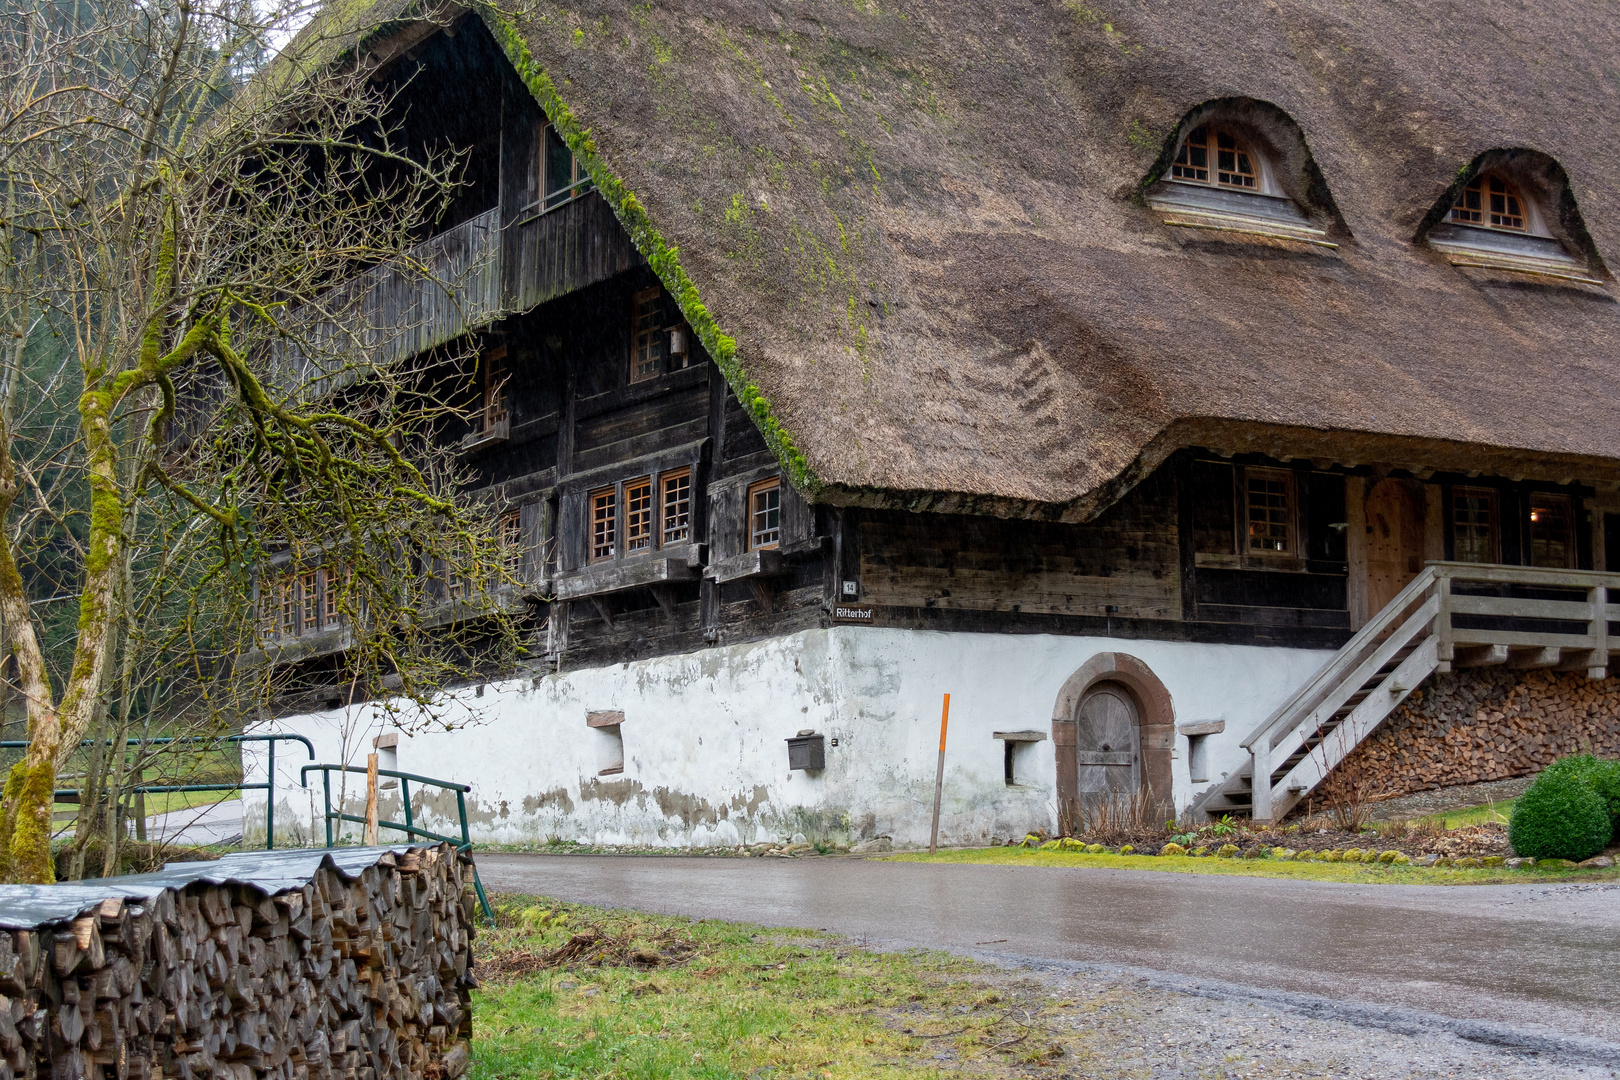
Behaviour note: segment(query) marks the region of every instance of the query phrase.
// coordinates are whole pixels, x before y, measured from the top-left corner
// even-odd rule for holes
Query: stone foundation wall
[[[1479,669],[1432,676],[1353,753],[1345,764],[1372,780],[1372,787],[1392,795],[1534,774],[1559,757],[1586,751],[1605,757],[1620,758],[1620,677],[1591,682],[1581,673]]]

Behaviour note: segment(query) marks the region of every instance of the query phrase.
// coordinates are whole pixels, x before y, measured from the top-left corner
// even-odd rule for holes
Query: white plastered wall
[[[1040,635],[1002,635],[837,627],[758,642],[464,689],[444,698],[442,715],[458,727],[401,735],[399,769],[472,785],[466,798],[473,840],[491,842],[542,842],[552,837],[601,844],[711,847],[792,838],[849,842],[886,834],[903,846],[927,843],[943,693],[952,694],[941,830],[942,844],[975,844],[1055,824],[1055,757],[1050,734],[1054,703],[1065,680],[1098,652],[1129,653],[1149,666],[1170,692],[1178,724],[1224,720],[1225,731],[1208,739],[1212,782],[1237,766],[1245,735],[1330,655],[1324,651]],[[283,718],[255,729],[309,737],[319,761],[364,766],[373,735],[393,728],[383,710],[365,706]],[[277,836],[322,842],[320,776],[312,773],[308,792],[297,787],[303,748],[283,744],[277,761]],[[622,710],[623,773],[600,777],[603,731],[586,727],[587,712]],[[826,768],[816,773],[788,770],[786,740],[804,728],[826,736]],[[1006,785],[1002,744],[993,732],[1031,729],[1049,734],[1019,754],[1019,785]],[[413,798],[418,823],[448,833],[458,831],[453,795]],[[1173,796],[1179,808],[1191,802],[1186,738],[1177,736]],[[263,792],[249,792],[244,807],[244,833],[263,840]],[[363,815],[364,775],[349,774],[345,810]],[[383,818],[400,819],[398,796],[383,799]],[[248,778],[263,781],[263,756]]]

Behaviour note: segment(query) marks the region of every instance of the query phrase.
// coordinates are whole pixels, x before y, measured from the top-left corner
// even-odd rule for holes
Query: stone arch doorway
[[[1089,660],[1065,681],[1054,708],[1053,736],[1057,762],[1057,795],[1060,832],[1071,833],[1089,804],[1145,791],[1151,801],[1153,816],[1160,821],[1174,815],[1170,756],[1174,745],[1174,712],[1169,692],[1146,664],[1129,654],[1101,653]]]

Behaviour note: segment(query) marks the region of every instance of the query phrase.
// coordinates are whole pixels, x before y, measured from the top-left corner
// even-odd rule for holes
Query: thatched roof
[[[659,269],[688,279],[716,328],[736,341],[732,378],[758,386],[784,455],[801,457],[801,478],[833,501],[896,501],[920,507],[1088,517],[1181,445],[1592,481],[1620,477],[1620,311],[1607,289],[1454,267],[1414,237],[1468,164],[1492,148],[1532,147],[1563,166],[1598,256],[1620,257],[1620,184],[1612,150],[1620,133],[1620,37],[1611,18],[1576,0],[1233,4],[1136,1],[1110,9],[1054,0],[760,0],[586,0],[569,7],[517,0],[505,45],[533,86],[546,81],[592,143],[591,157],[646,214],[634,236],[678,249]],[[1141,186],[1189,110],[1221,97],[1268,101],[1296,123],[1337,214],[1336,250],[1166,227],[1141,199]]]

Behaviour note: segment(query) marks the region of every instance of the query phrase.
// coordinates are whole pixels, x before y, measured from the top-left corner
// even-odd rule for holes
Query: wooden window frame
[[[692,470],[689,466],[663,471],[658,475],[657,498],[658,527],[657,532],[660,547],[691,543],[693,532],[692,506],[693,500]],[[684,480],[684,498],[677,502],[684,502],[684,524],[674,527],[680,530],[679,535],[671,536],[671,485]]]
[[[341,578],[347,576],[339,566],[328,565],[322,567],[320,572],[322,593],[321,598],[322,625],[331,626],[336,625],[340,618],[338,607]]]
[[[1501,562],[1501,526],[1499,493],[1492,487],[1459,485],[1452,488],[1448,522],[1452,535],[1452,556],[1456,561],[1469,562],[1473,560],[1464,558],[1459,545],[1458,525],[1459,498],[1484,498],[1486,503],[1487,520],[1486,557],[1478,564],[1493,564]]]
[[[1241,473],[1240,503],[1242,511],[1237,523],[1241,533],[1241,550],[1246,556],[1265,559],[1300,559],[1299,544],[1297,478],[1291,470],[1275,467],[1245,466]],[[1280,550],[1255,546],[1253,528],[1251,478],[1280,478],[1284,484],[1284,519],[1281,523],[1286,531],[1285,548]]]
[[[632,294],[630,312],[630,350],[628,380],[631,384],[649,381],[667,373],[669,355],[665,335],[668,328],[664,323],[664,293],[662,287],[656,285]],[[644,305],[658,305],[659,326],[642,329],[640,325]],[[658,358],[643,370],[641,356],[641,348],[644,337],[647,341],[649,352],[655,347],[663,348]]]
[[[318,631],[321,626],[321,616],[318,582],[318,573],[314,568],[299,572],[297,579],[299,595],[298,612],[299,634]]]
[[[480,408],[481,433],[486,434],[493,432],[508,419],[506,388],[509,381],[509,374],[505,364],[507,348],[503,345],[492,348],[484,353],[481,359],[482,377]]]
[[[753,482],[748,486],[746,500],[746,522],[747,550],[772,550],[780,547],[782,530],[781,511],[781,478],[777,476]],[[755,499],[757,494],[761,494],[772,490],[777,494],[776,506],[764,511],[755,510]],[[761,513],[769,513],[774,510],[776,516],[774,530],[761,530],[756,527],[756,516]],[[758,537],[774,531],[774,538],[762,543]]]
[[[617,558],[619,553],[618,536],[619,498],[619,485],[614,485],[589,491],[586,498],[587,514],[587,550],[589,563],[609,562]],[[608,500],[605,517],[598,511],[604,500]],[[606,553],[600,552],[604,535],[606,540]]]
[[[1574,499],[1568,494],[1549,492],[1530,492],[1526,498],[1525,521],[1525,555],[1527,566],[1559,569],[1575,568],[1577,560],[1576,529]],[[1556,567],[1536,562],[1536,530],[1538,521],[1537,510],[1552,505],[1561,505],[1565,524],[1564,547],[1564,562]],[[1542,504],[1541,508],[1536,505],[1538,501]]]
[[[1259,194],[1264,192],[1262,159],[1254,150],[1252,142],[1228,126],[1206,122],[1193,129],[1183,141],[1169,170],[1169,179],[1202,186]],[[1252,183],[1234,183],[1221,179],[1223,173],[1248,177]],[[1224,170],[1220,167],[1221,153],[1230,153],[1233,158],[1231,169]],[[1221,148],[1223,138],[1232,142],[1231,148]],[[1249,166],[1247,174],[1239,167],[1243,162]],[[1201,154],[1202,164],[1197,160]]]
[[[658,525],[657,485],[653,475],[647,474],[620,483],[621,525],[623,539],[622,558],[651,552],[657,548]]]
[[[506,510],[499,518],[497,524],[497,532],[502,568],[512,579],[522,578],[524,560],[526,556],[520,508]]]
[[[568,149],[570,160],[570,184],[556,189],[550,189],[549,152],[549,142],[556,125],[549,122],[541,123],[537,139],[536,152],[537,181],[536,186],[537,200],[534,206],[543,214],[564,206],[594,189],[594,185],[578,157],[559,135],[564,147]]]
[[[1528,204],[1521,186],[1494,171],[1487,171],[1477,175],[1466,184],[1447,215],[1447,222],[1473,227],[1516,234],[1529,234]],[[1500,212],[1493,205],[1499,196],[1503,202]],[[1518,224],[1503,224],[1503,218],[1515,218]],[[1516,203],[1517,215],[1510,212],[1512,203]],[[1502,191],[1493,190],[1492,185],[1501,185]]]

